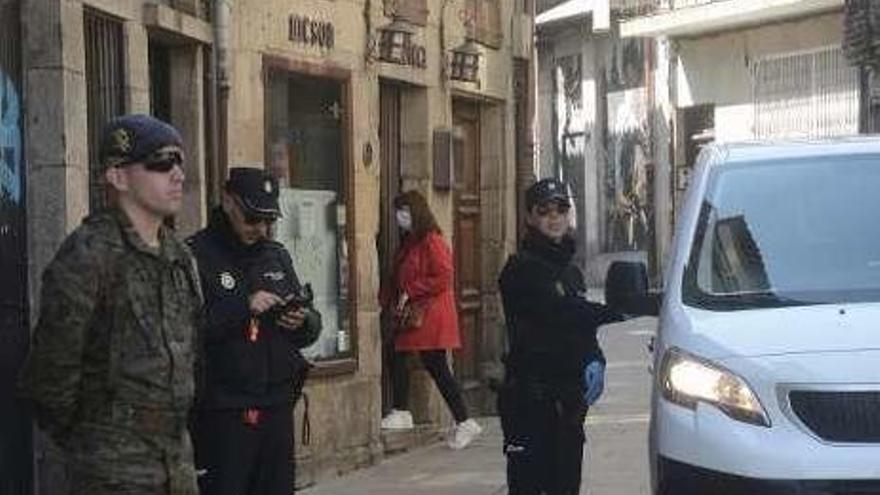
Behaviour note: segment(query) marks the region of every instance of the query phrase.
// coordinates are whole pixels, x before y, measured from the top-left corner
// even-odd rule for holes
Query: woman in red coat
[[[392,412],[381,421],[384,429],[409,429],[413,427],[412,415],[408,410],[408,377],[404,355],[410,352],[415,352],[439,389],[457,423],[449,444],[454,449],[461,449],[468,445],[482,430],[478,423],[469,417],[459,386],[452,374],[447,357],[448,350],[461,348],[454,289],[454,272],[452,254],[424,197],[416,191],[409,191],[395,198],[397,223],[404,235],[403,242],[395,257],[390,287],[383,288],[380,301],[386,313],[395,315],[394,356],[392,360],[393,406]]]

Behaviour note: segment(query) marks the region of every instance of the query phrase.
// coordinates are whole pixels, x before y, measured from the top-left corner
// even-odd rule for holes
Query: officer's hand
[[[305,319],[305,311],[301,308],[294,308],[280,315],[277,323],[283,328],[290,330],[298,330],[303,326]]]
[[[585,384],[584,397],[585,402],[589,405],[593,404],[597,401],[604,391],[605,372],[605,365],[600,359],[596,359],[589,362],[584,369],[584,380]]]
[[[249,305],[250,311],[255,315],[259,315],[267,311],[276,305],[284,303],[284,301],[280,296],[266,291],[260,290],[250,296]]]

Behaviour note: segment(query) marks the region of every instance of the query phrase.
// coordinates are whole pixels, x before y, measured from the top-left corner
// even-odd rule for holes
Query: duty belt
[[[141,433],[149,435],[153,434],[160,435],[178,435],[186,426],[186,412],[167,408],[154,408],[128,404],[113,404],[112,422],[133,426]]]

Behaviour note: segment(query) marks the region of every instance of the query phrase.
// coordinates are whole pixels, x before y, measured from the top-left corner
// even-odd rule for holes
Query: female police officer
[[[499,281],[508,331],[509,351],[505,359],[505,381],[500,391],[498,405],[503,429],[509,491],[510,495],[576,495],[579,491],[584,438],[583,425],[589,404],[601,393],[604,359],[596,337],[597,326],[617,320],[617,316],[602,305],[587,302],[582,272],[571,262],[576,245],[570,234],[570,199],[565,184],[555,179],[542,179],[526,191],[527,232],[517,253],[510,257],[501,274]]]

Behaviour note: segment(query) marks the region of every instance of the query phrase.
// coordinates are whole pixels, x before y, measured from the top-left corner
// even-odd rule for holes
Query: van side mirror
[[[615,261],[610,265],[606,275],[605,290],[605,300],[610,309],[623,314],[646,316],[658,316],[661,298],[659,293],[650,293],[649,288],[646,264],[638,262]]]

